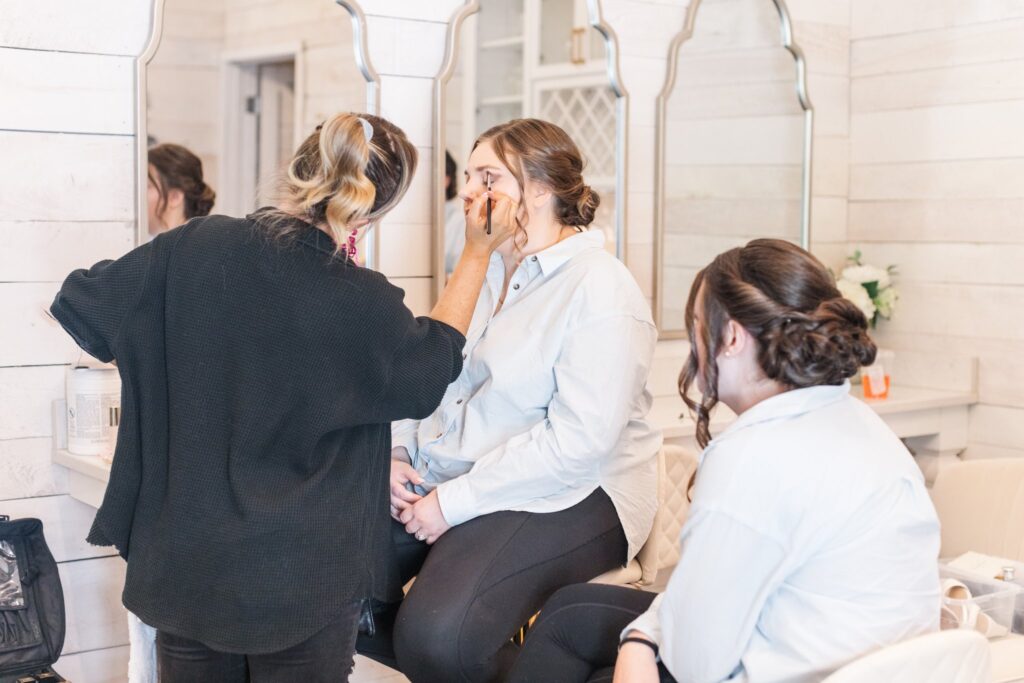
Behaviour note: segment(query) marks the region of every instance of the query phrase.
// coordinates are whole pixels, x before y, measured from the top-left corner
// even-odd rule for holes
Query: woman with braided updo
[[[940,599],[937,566],[940,528],[921,473],[907,450],[872,409],[850,395],[847,379],[877,354],[863,313],[839,294],[828,271],[811,254],[785,241],[762,239],[721,254],[695,277],[685,314],[692,351],[679,383],[683,398],[696,416],[698,442],[705,448],[693,487],[689,516],[682,531],[680,560],[663,595],[608,586],[582,585],[566,587],[547,602],[529,636],[510,681],[681,682],[812,683],[862,654],[938,628]],[[720,435],[709,433],[709,412],[720,401],[738,416]]]
[[[652,401],[645,387],[657,335],[647,303],[626,267],[605,250],[603,233],[589,230],[599,198],[584,181],[582,155],[565,131],[550,122],[520,118],[487,130],[475,143],[468,162],[462,196],[467,206],[486,195],[510,198],[515,206],[512,237],[494,250],[467,339],[463,371],[431,416],[394,423],[391,471],[394,600],[379,610],[377,636],[359,640],[360,651],[401,670],[414,683],[504,681],[518,651],[511,639],[557,588],[589,579],[629,562],[647,538],[656,512],[656,458],[662,437],[645,419]],[[414,576],[416,581],[404,599],[400,588]]]

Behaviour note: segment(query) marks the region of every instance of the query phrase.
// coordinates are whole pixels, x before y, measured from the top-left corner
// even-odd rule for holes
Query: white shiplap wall
[[[59,564],[68,615],[67,637],[57,670],[79,683],[96,683],[125,680],[127,635],[120,595],[125,564],[108,549],[91,547],[83,541],[95,511],[66,495],[66,471],[51,464],[51,402],[64,394],[64,365],[80,358],[78,348],[45,313],[62,279],[71,269],[123,254],[132,247],[134,228],[134,176],[133,63],[147,36],[150,18],[147,3],[130,0],[99,0],[89,3],[0,0],[0,150],[0,329],[0,514],[43,519],[47,539]]]
[[[879,340],[888,347],[979,356],[980,404],[972,410],[968,457],[1024,456],[1024,324],[1020,321],[1024,310],[1024,0],[993,2],[852,0],[849,238],[873,264],[899,264],[902,300],[893,320],[880,326]]]

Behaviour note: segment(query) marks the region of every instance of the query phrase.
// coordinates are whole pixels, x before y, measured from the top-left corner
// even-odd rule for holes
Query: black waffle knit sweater
[[[128,563],[123,604],[148,624],[224,652],[257,654],[282,650],[305,640],[336,619],[344,604],[370,597],[385,599],[389,532],[388,481],[391,420],[429,416],[461,369],[464,336],[449,326],[427,318],[415,318],[403,304],[403,293],[379,274],[333,257],[333,243],[325,233],[300,222],[300,237],[287,247],[270,240],[260,213],[243,219],[214,216],[196,219],[123,256],[68,275],[50,310],[83,349],[102,361],[116,360],[122,380],[122,419],[108,488],[88,538],[92,544],[115,546]]]

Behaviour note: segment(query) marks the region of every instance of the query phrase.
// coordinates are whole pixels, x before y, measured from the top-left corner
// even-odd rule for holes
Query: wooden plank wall
[[[133,60],[144,44],[149,23],[148,4],[129,0],[99,0],[89,3],[0,1],[0,149],[4,149],[0,175],[0,338],[0,513],[16,517],[41,517],[64,584],[68,622],[67,636],[58,671],[80,683],[101,683],[124,680],[127,659],[125,614],[119,602],[125,564],[108,549],[88,546],[84,540],[95,510],[67,496],[66,471],[51,464],[51,402],[64,394],[64,368],[81,356],[76,346],[44,312],[69,270],[123,254],[134,244],[134,181]]]
[[[893,320],[880,326],[879,340],[892,348],[979,356],[980,402],[971,416],[969,457],[1024,456],[1024,325],[1019,312],[1024,311],[1024,120],[1024,1],[987,2],[852,0],[849,238],[873,264],[899,264],[902,301]]]

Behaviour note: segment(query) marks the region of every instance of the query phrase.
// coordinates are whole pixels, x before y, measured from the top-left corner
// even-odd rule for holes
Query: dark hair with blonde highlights
[[[474,142],[473,149],[485,142],[490,143],[497,157],[509,170],[519,185],[520,191],[524,192],[524,176],[548,188],[554,196],[554,212],[556,220],[563,225],[585,228],[593,221],[600,202],[600,196],[584,182],[582,174],[584,162],[577,146],[562,128],[552,123],[537,119],[515,119],[488,129]],[[521,217],[517,215],[514,239],[517,248],[525,246],[525,232]]]
[[[365,220],[373,221],[387,213],[401,200],[411,183],[418,157],[417,151],[401,129],[385,119],[370,114],[340,113],[329,118],[300,144],[281,182],[281,198],[303,219],[314,225],[326,225],[339,251],[345,248],[347,234],[353,221]],[[270,220],[276,236],[285,239],[293,237],[297,229],[294,223],[286,220]],[[363,121],[373,129],[368,140]]]
[[[697,275],[691,288],[685,314],[686,327],[691,341],[690,355],[679,380],[680,393],[697,420],[697,441],[703,448],[712,440],[709,429],[710,411],[718,402],[718,367],[716,361],[727,321],[733,320],[749,332],[758,343],[758,362],[766,377],[792,389],[823,385],[837,385],[856,373],[860,367],[874,362],[877,349],[868,332],[868,321],[859,308],[841,296],[830,273],[813,255],[789,242],[773,239],[759,239],[720,254]],[[705,392],[699,402],[689,398],[689,391],[700,373]],[[705,357],[701,363],[694,323],[695,313],[702,319],[699,340]],[[700,311],[696,310],[701,289]]]

